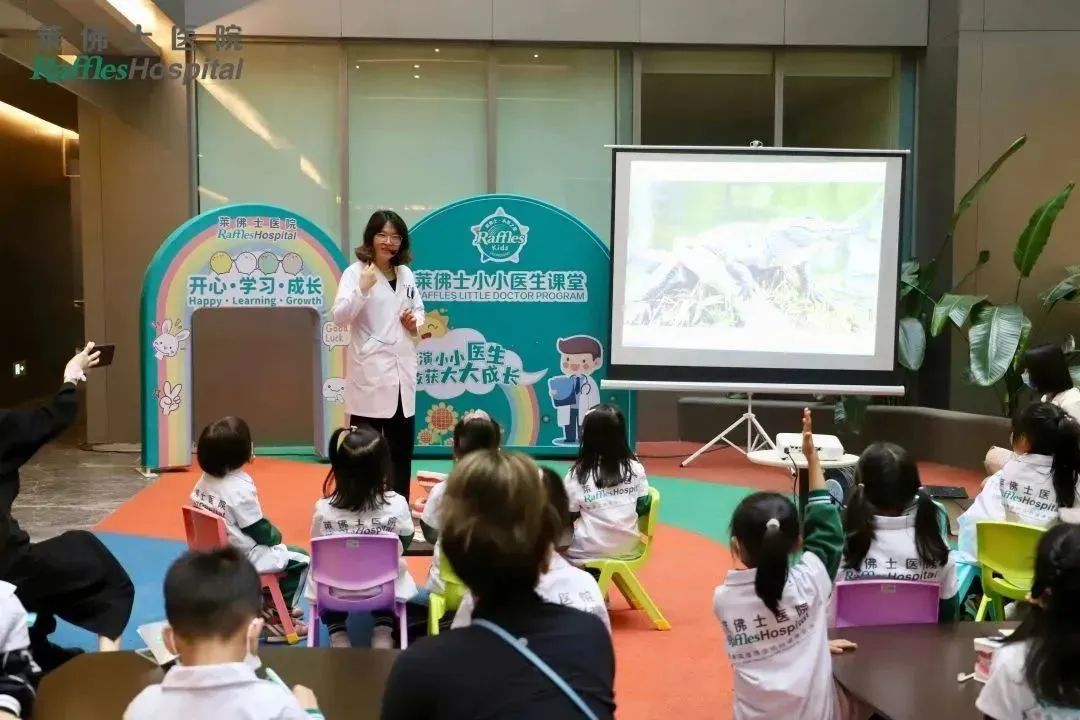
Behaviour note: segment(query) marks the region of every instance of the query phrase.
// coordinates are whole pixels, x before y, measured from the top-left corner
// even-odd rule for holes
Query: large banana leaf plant
[[[1066,204],[1074,186],[1071,182],[1036,209],[1017,241],[1012,258],[1018,277],[1012,303],[994,304],[987,296],[959,293],[958,289],[991,260],[989,251],[980,251],[968,271],[936,300],[933,296],[941,257],[951,250],[955,231],[963,215],[1006,161],[1026,143],[1026,136],[1021,136],[997,158],[960,200],[952,217],[949,228],[933,259],[924,264],[911,258],[902,264],[900,283],[900,319],[898,323],[898,360],[908,371],[919,371],[924,361],[928,338],[938,337],[949,324],[967,332],[969,360],[966,376],[975,385],[997,388],[1004,415],[1011,415],[1015,410],[1022,384],[1018,363],[1029,342],[1033,325],[1019,304],[1020,291],[1048,243],[1054,222]],[[1065,278],[1041,295],[1043,306],[1042,320],[1058,303],[1080,301],[1080,264],[1065,268]],[[847,396],[836,404],[836,420],[857,430],[869,398]]]

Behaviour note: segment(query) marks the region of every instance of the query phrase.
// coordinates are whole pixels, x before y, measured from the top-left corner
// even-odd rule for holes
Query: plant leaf
[[[1061,281],[1051,289],[1040,296],[1044,305],[1053,305],[1061,301],[1075,301],[1080,295],[1080,287],[1077,286],[1078,277],[1074,276],[1065,279]]]
[[[962,215],[973,203],[977,196],[1003,164],[1010,157],[1026,143],[1026,135],[1022,135],[1009,146],[989,167],[964,195],[958,203],[950,224],[948,235],[953,235]]]
[[[1029,318],[1025,314],[1021,327],[1021,335],[1016,350],[1014,354],[1013,369],[1015,377],[1013,379],[1018,389],[1023,384],[1018,371],[1023,355],[1028,348],[1032,324]],[[1010,392],[1015,390],[1011,388]]]
[[[910,259],[903,263],[901,269],[901,280],[900,297],[906,297],[918,283],[920,267],[919,261],[915,259]]]
[[[870,403],[871,397],[862,395],[852,396],[840,396],[834,407],[834,423],[838,426],[844,426],[855,434],[861,433],[864,423],[867,408]]]
[[[989,262],[991,255],[990,250],[983,250],[979,252],[977,259],[976,266],[980,267],[984,265]]]
[[[1029,276],[1044,248],[1049,238],[1052,227],[1057,216],[1064,207],[1074,187],[1074,183],[1069,183],[1056,195],[1048,200],[1033,213],[1026,228],[1018,239],[1014,253],[1014,265],[1024,278]]]
[[[931,335],[937,337],[945,326],[946,320],[951,320],[958,328],[962,328],[967,321],[973,308],[986,299],[986,295],[973,295],[951,294],[945,293],[939,300],[934,309],[931,324]]]
[[[926,347],[926,334],[925,329],[919,319],[912,317],[905,317],[900,320],[898,332],[899,340],[899,363],[909,370],[918,371],[923,363]]]
[[[1023,333],[1023,328],[1026,318],[1021,308],[1013,304],[998,306],[987,304],[978,309],[969,331],[969,364],[972,381],[978,386],[990,386],[1000,381],[1012,364]]]

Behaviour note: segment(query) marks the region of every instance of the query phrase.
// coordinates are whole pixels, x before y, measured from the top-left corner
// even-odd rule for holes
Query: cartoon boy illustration
[[[602,346],[596,338],[585,335],[577,335],[558,339],[557,348],[562,355],[561,365],[564,375],[549,378],[548,384],[553,406],[557,412],[557,422],[563,430],[563,438],[552,441],[558,445],[578,445],[579,427],[586,413],[600,402],[599,386],[590,376],[602,366]]]

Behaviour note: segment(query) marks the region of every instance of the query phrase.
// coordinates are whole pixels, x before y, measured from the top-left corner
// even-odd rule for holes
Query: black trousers
[[[37,621],[30,631],[32,649],[48,644],[48,635],[56,629],[56,616],[98,635],[116,639],[121,636],[130,618],[134,597],[134,589],[131,579],[115,557],[94,534],[84,531],[68,531],[56,537],[26,546],[0,578],[16,586],[16,594],[27,610],[38,614]]]
[[[399,392],[397,410],[392,418],[374,418],[352,415],[350,422],[353,426],[367,424],[383,434],[387,441],[393,466],[393,489],[407,500],[409,499],[412,471],[412,459],[415,436],[415,414],[409,417],[404,417],[400,394]]]

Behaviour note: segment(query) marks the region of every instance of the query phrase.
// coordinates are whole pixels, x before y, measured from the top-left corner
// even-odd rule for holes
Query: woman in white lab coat
[[[347,352],[345,403],[352,425],[369,424],[387,438],[394,467],[394,490],[408,500],[415,433],[415,401],[417,358],[412,337],[424,320],[424,307],[412,273],[405,263],[412,259],[407,225],[396,212],[380,209],[371,216],[364,231],[362,244],[356,249],[357,260],[343,273],[332,310],[335,323],[349,328],[351,337]]]

